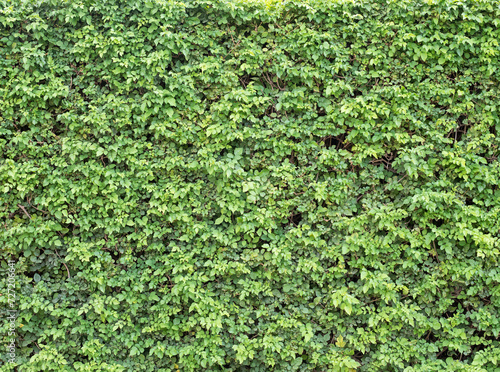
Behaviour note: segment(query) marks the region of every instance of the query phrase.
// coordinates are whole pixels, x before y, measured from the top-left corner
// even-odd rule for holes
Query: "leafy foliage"
[[[15,259],[20,309],[17,365],[3,364],[0,371],[292,371],[494,371],[500,360],[499,179],[499,76],[500,3],[496,1],[413,0],[236,2],[228,0],[162,1],[76,0],[2,1],[0,13],[0,196],[2,276],[7,278],[7,259]],[[6,335],[7,325],[1,324],[1,336]]]

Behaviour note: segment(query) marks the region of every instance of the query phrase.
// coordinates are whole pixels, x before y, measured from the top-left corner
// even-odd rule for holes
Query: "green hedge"
[[[0,179],[1,307],[8,310],[9,268],[15,267],[16,363],[7,363],[6,346],[10,341],[8,321],[1,317],[2,371],[498,371],[500,367],[499,169],[500,2],[471,0],[268,1],[195,0],[191,1],[84,0],[0,1]]]

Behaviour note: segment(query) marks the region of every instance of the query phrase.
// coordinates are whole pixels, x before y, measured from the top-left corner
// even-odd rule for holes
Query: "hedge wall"
[[[500,366],[499,171],[500,2],[464,0],[263,1],[199,0],[190,1],[0,0],[0,134],[1,308],[16,311],[15,327],[1,316],[2,371],[498,371]],[[6,351],[15,350],[15,363],[9,363]]]

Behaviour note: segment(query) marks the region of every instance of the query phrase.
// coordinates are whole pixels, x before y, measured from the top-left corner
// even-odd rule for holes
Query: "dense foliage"
[[[14,274],[7,260],[14,260],[18,310],[16,363],[6,363],[9,323],[3,318],[0,330],[3,371],[497,371],[500,366],[499,172],[500,1],[420,1],[412,0],[236,2],[230,0],[146,1],[46,0],[42,1],[0,0],[0,229],[2,294]]]

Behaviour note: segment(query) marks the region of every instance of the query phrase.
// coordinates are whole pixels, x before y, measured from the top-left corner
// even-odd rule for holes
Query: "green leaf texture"
[[[0,309],[8,309],[8,259],[15,260],[16,361],[8,364],[5,346],[10,342],[8,321],[0,323],[1,371],[165,371],[407,371],[498,371],[500,367],[499,169],[500,121],[500,1],[478,0],[313,0],[309,1],[143,0],[0,0]]]

